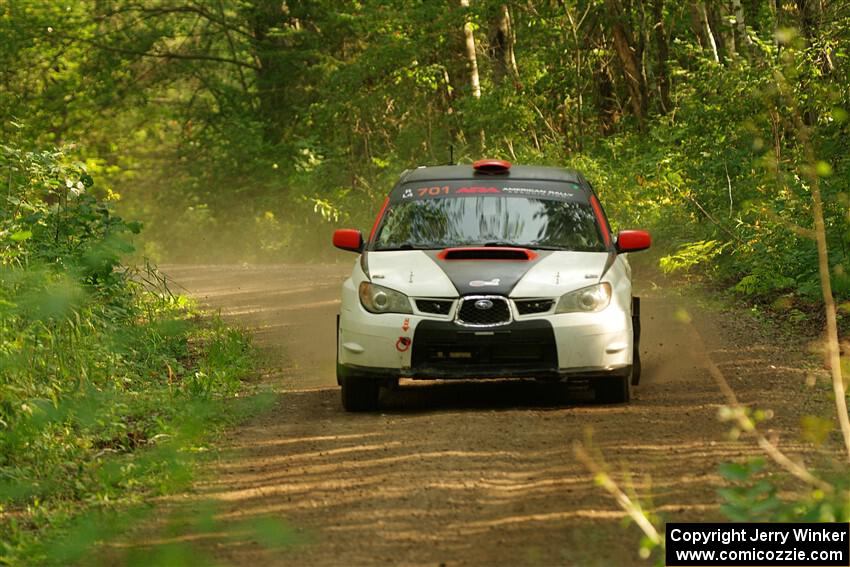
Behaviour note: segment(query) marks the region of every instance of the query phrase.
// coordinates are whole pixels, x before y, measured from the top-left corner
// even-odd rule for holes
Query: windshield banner
[[[509,197],[513,196],[538,199],[567,201],[584,200],[584,196],[577,185],[565,182],[551,182],[512,180],[464,180],[435,182],[425,185],[418,183],[405,184],[395,188],[391,195],[390,202],[398,202],[453,197],[475,197],[491,195]]]

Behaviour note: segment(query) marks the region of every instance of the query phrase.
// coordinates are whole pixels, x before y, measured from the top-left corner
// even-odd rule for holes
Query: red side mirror
[[[624,230],[619,232],[616,245],[618,252],[635,252],[647,249],[651,246],[651,237],[648,232],[640,230]]]
[[[363,239],[362,234],[359,230],[351,229],[338,229],[334,231],[333,240],[333,245],[338,248],[345,250],[356,252],[361,252],[363,247]]]

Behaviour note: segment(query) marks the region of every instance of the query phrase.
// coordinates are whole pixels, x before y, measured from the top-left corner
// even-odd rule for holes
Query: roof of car
[[[491,178],[503,180],[523,180],[567,182],[577,184],[581,184],[581,176],[577,171],[564,168],[544,166],[512,165],[507,172],[495,174],[476,172],[470,163],[462,165],[421,166],[402,176],[401,183],[446,180],[479,179]]]

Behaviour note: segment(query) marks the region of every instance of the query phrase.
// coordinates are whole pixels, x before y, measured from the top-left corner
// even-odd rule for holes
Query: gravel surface
[[[743,402],[775,409],[777,417],[768,424],[771,433],[791,454],[809,450],[796,438],[801,399],[809,395],[801,363],[804,346],[791,346],[746,316],[695,305],[694,296],[684,296],[654,275],[636,270],[636,281],[643,300],[643,378],[629,405],[595,405],[585,394],[557,385],[520,381],[409,384],[384,396],[380,413],[350,415],[342,410],[334,373],[335,315],[339,307],[339,288],[351,267],[347,265],[215,266],[167,266],[164,270],[203,302],[221,309],[225,316],[253,330],[269,361],[269,378],[280,395],[275,409],[234,431],[223,443],[226,449],[190,497],[218,501],[223,525],[258,517],[278,517],[295,530],[297,545],[273,552],[255,542],[197,533],[198,543],[219,561],[239,565],[519,565],[647,565],[637,555],[640,533],[634,525],[623,527],[623,513],[574,456],[573,444],[590,440],[592,449],[603,456],[615,478],[633,489],[653,510],[672,520],[719,520],[717,489],[721,486],[716,465],[758,453],[750,441],[729,439],[727,426],[716,419],[723,400],[704,365],[708,355],[722,368]]]

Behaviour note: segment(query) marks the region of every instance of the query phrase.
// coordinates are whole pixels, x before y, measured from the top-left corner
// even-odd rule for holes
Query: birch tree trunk
[[[470,84],[473,97],[477,99],[481,97],[481,91],[473,26],[471,21],[467,18],[463,28],[465,39],[466,55],[469,71]],[[468,10],[470,6],[470,0],[460,0],[461,7]]]
[[[724,57],[729,54],[734,55],[734,45],[729,45],[734,42],[734,37],[731,33],[731,27],[724,20],[721,8],[724,7],[719,0],[704,0],[703,3],[705,7],[708,21],[715,41],[719,60],[723,61]]]
[[[717,45],[716,38],[711,28],[706,7],[704,2],[700,1],[695,4],[695,9],[698,15],[702,28],[702,32],[711,50],[712,56],[715,62],[719,63],[720,59]]]
[[[732,9],[735,20],[735,24],[738,35],[746,46],[752,46],[753,44],[752,40],[746,30],[746,22],[745,13],[740,0],[732,0]]]
[[[518,70],[514,51],[515,39],[513,32],[509,8],[507,4],[501,4],[492,36],[492,50],[494,62],[494,80],[499,85],[506,76],[510,76],[518,87]]]

